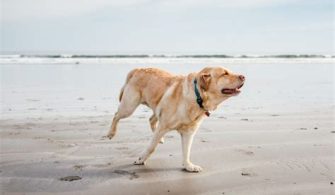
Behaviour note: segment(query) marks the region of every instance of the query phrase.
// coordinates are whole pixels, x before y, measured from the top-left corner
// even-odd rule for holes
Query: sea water
[[[246,76],[246,82],[242,89],[241,94],[226,101],[212,115],[228,115],[234,113],[265,113],[274,114],[284,112],[303,112],[312,109],[334,108],[334,59],[234,59],[208,58],[204,59],[188,58],[119,58],[115,59],[83,58],[74,59],[60,58],[28,58],[16,57],[0,59],[1,85],[1,118],[5,119],[25,117],[86,116],[113,115],[117,109],[119,92],[125,81],[127,73],[135,68],[144,67],[153,67],[163,69],[172,73],[185,75],[191,72],[197,72],[207,66],[223,66],[235,72]],[[146,116],[151,114],[151,110],[144,106],[140,106],[134,114],[136,116]]]

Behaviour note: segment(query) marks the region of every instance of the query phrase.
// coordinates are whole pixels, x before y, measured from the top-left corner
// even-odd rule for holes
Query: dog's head
[[[230,97],[238,95],[240,93],[240,89],[243,85],[245,81],[245,76],[238,74],[236,74],[225,68],[219,67],[208,67],[200,71],[197,76],[197,80],[199,81],[199,85],[204,96],[204,105],[207,109],[212,110],[216,109],[217,106],[223,101]]]

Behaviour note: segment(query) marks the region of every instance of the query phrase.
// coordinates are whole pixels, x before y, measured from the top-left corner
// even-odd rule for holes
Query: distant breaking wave
[[[0,65],[5,64],[108,64],[112,63],[133,64],[141,64],[145,65],[150,64],[168,64],[172,63],[185,64],[200,64],[198,63],[207,64],[250,64],[261,63],[265,64],[292,63],[311,63],[315,64],[326,63],[330,63],[335,64],[335,55],[319,55],[301,54],[297,55],[293,54],[271,55],[235,55],[215,54],[211,55],[207,54],[177,55],[169,55],[165,54],[159,55],[154,54],[152,55],[148,54],[132,55],[125,54],[103,55],[86,55],[68,54],[46,55],[30,55],[22,54],[20,55],[0,55]]]
[[[306,54],[291,54],[269,55],[231,55],[219,54],[209,55],[205,54],[191,55],[168,55],[164,54],[158,55],[147,55],[149,54],[134,55],[81,55],[64,54],[54,55],[27,55],[23,54],[19,55],[15,54],[17,55],[0,55],[0,58],[12,58],[10,59],[17,58],[335,58],[335,55],[328,55]]]

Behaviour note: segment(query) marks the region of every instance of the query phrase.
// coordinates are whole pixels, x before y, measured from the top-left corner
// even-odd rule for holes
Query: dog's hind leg
[[[153,114],[150,118],[149,120],[152,131],[154,133],[157,127],[157,124],[158,120],[156,116],[155,117],[155,113],[153,113]],[[160,140],[160,143],[164,143],[164,139],[163,136]]]
[[[154,132],[157,126],[158,119],[157,118],[154,113],[153,114],[150,118],[149,120],[152,131],[153,132]]]
[[[126,118],[130,116],[133,113],[140,103],[140,93],[131,87],[130,86],[126,86],[122,99],[118,108],[118,111],[116,112],[112,121],[112,124],[109,131],[107,135],[108,138],[111,139],[115,136],[117,129],[117,125],[120,119]]]

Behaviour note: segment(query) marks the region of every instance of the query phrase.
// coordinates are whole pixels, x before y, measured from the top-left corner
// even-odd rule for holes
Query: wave
[[[28,55],[24,54],[6,55],[1,55],[0,53],[0,59],[6,59],[11,58],[9,59],[18,58],[335,58],[335,55],[330,55],[308,54],[290,54],[268,55],[237,55],[215,54],[206,54],[186,55],[177,55],[157,54],[159,55],[153,54],[148,54],[130,55],[126,54],[110,55],[83,55],[67,54],[45,55]]]

